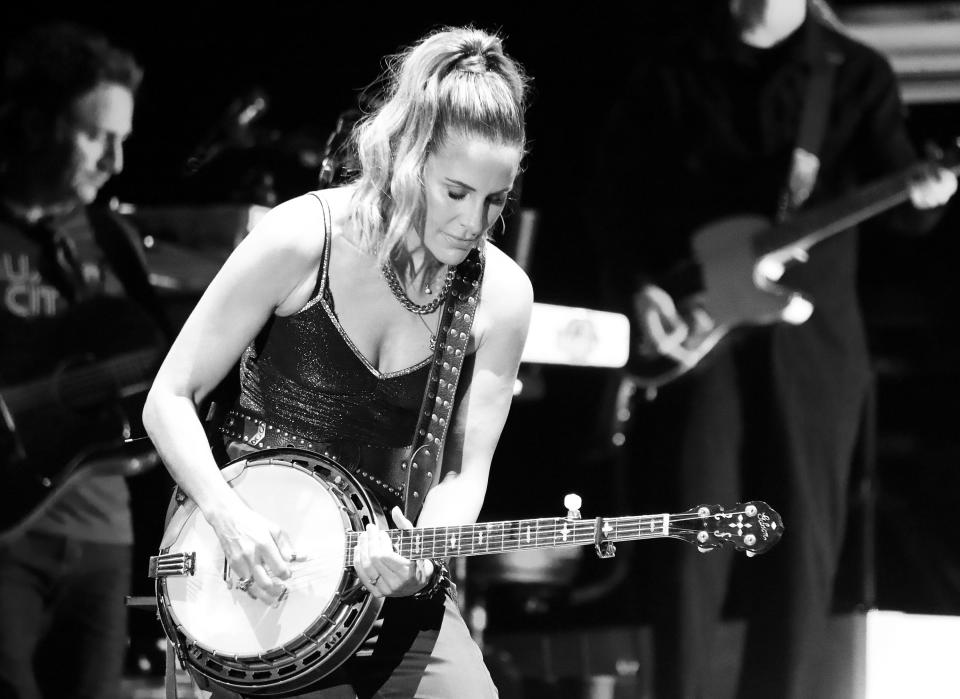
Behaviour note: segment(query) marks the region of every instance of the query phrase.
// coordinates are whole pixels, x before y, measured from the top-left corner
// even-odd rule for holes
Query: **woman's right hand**
[[[251,509],[238,498],[236,503],[210,514],[207,518],[218,537],[228,565],[228,578],[232,580],[251,596],[269,605],[278,603],[287,589],[282,581],[288,579],[291,573],[288,563],[295,557],[288,535],[278,526]]]

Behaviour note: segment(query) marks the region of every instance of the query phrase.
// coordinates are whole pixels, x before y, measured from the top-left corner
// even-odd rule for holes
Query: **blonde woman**
[[[292,553],[283,532],[252,510],[224,483],[210,450],[195,409],[241,357],[241,394],[232,414],[236,421],[277,428],[311,442],[353,446],[368,472],[396,467],[373,456],[411,445],[432,357],[436,330],[455,270],[470,256],[484,268],[439,479],[424,499],[417,526],[448,526],[475,522],[483,502],[492,457],[509,409],[532,304],[531,284],[520,268],[486,238],[510,195],[525,150],[525,76],[494,35],[467,27],[434,32],[391,61],[382,105],[359,124],[354,135],[362,171],[353,183],[300,196],[276,206],[235,250],[189,317],[159,371],[144,410],[144,422],[172,476],[193,499],[218,536],[231,568],[248,583],[248,593],[271,605],[281,596]],[[371,526],[361,535],[355,553],[355,574],[373,595],[387,598],[376,636],[309,696],[346,695],[496,697],[496,689],[441,577],[440,561],[410,561],[394,551],[385,533]],[[227,454],[234,456],[252,448],[249,443],[226,437]],[[398,507],[386,508],[397,528],[413,526]]]

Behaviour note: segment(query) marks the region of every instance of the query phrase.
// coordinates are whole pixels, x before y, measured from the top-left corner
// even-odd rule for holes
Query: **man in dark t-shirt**
[[[135,93],[143,74],[131,55],[110,45],[104,38],[79,26],[60,24],[36,28],[11,46],[4,65],[0,131],[0,401],[4,419],[0,423],[0,461],[8,494],[24,483],[44,482],[50,494],[26,505],[0,532],[0,697],[118,697],[127,633],[124,596],[129,593],[132,529],[126,476],[156,456],[147,450],[137,453],[104,452],[83,462],[68,480],[63,468],[92,444],[107,439],[119,443],[126,435],[118,419],[116,434],[97,434],[98,421],[83,421],[120,406],[87,360],[92,351],[102,361],[131,329],[127,319],[142,317],[143,336],[129,346],[160,338],[149,315],[128,297],[149,288],[141,251],[119,218],[91,207],[103,185],[123,168],[123,142],[131,132]],[[116,362],[103,372],[123,382],[130,366]],[[119,311],[128,307],[134,309],[126,319]],[[138,380],[150,382],[145,368]]]

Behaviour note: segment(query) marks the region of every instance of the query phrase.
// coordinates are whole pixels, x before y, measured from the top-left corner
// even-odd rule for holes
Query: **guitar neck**
[[[433,527],[403,530],[391,530],[387,532],[395,549],[400,555],[412,560],[456,556],[474,556],[522,550],[590,545],[602,541],[616,542],[677,536],[681,531],[675,524],[683,519],[696,520],[697,516],[657,514],[653,515],[590,519],[548,518],[516,520],[443,527]],[[353,566],[353,552],[359,532],[348,532],[346,566]]]
[[[916,166],[879,180],[855,192],[832,203],[805,211],[800,211],[789,220],[773,229],[761,232],[754,240],[755,253],[759,257],[792,248],[808,249],[823,240],[884,212],[909,199],[911,181],[925,166]],[[960,165],[954,165],[947,168],[956,174],[960,172]]]
[[[147,349],[130,352],[110,359],[81,365],[53,373],[46,377],[21,384],[0,388],[0,392],[12,412],[18,412],[54,399],[71,406],[91,405],[116,396],[121,396],[146,390],[152,377],[152,372],[157,359],[157,349]]]

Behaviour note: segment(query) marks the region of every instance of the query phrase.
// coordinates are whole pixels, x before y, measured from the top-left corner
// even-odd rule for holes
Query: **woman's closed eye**
[[[505,205],[508,196],[502,195],[496,195],[488,198],[488,203],[494,206],[498,206],[499,207]],[[460,201],[466,198],[467,194],[466,192],[462,192],[448,191],[448,197],[453,200]]]

